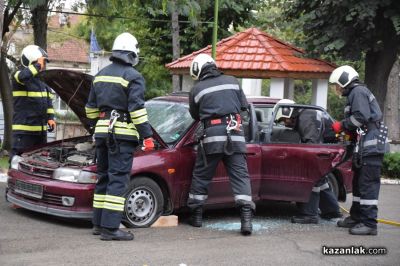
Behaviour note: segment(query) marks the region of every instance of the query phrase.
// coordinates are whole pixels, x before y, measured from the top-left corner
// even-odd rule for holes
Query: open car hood
[[[90,121],[86,116],[85,106],[87,102],[93,78],[90,74],[75,71],[60,69],[51,69],[39,73],[39,78],[55,91],[60,97],[78,117],[87,131],[91,133],[90,126],[89,127]],[[156,131],[152,128],[153,132],[153,136],[162,146],[167,147],[167,145],[161,138]]]

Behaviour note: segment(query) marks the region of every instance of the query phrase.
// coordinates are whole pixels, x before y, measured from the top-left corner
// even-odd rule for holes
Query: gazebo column
[[[242,81],[242,88],[245,95],[252,96],[261,96],[261,90],[262,80],[260,79],[255,79],[243,78]]]
[[[182,85],[181,90],[183,91],[190,92],[192,88],[194,85],[194,81],[190,75],[182,75]]]
[[[326,109],[327,107],[328,87],[328,81],[325,79],[313,79],[312,82],[312,104],[319,106],[320,106]]]
[[[285,79],[283,78],[271,78],[270,87],[270,97],[279,98],[284,98],[285,84]]]
[[[285,78],[284,97],[284,98],[294,100],[294,79],[290,78]]]

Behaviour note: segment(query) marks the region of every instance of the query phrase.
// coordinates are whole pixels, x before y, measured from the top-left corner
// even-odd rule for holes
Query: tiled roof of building
[[[305,73],[309,72],[314,73],[331,73],[336,66],[320,59],[305,58],[305,52],[300,49],[275,38],[256,28],[250,28],[244,31],[227,38],[223,39],[217,43],[217,53],[216,60],[218,68],[222,70],[245,70],[246,72],[257,71],[267,71],[274,72]],[[211,54],[211,47],[210,45],[202,49],[180,58],[166,65],[170,71],[188,69],[194,57],[201,53]]]
[[[63,42],[57,43],[52,43],[48,44],[47,48],[47,52],[50,60],[68,62],[89,63],[89,44],[85,40],[77,39],[70,39]]]

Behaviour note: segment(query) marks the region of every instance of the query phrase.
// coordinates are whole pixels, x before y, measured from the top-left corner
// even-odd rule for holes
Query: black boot
[[[251,206],[247,205],[243,206],[242,206],[240,211],[241,219],[241,234],[244,235],[250,235],[252,232],[252,218],[253,214],[252,211]]]
[[[119,229],[111,229],[103,228],[101,234],[101,240],[108,240],[106,241],[113,240],[118,240],[127,241],[132,240],[134,239],[134,235],[130,232],[126,232]]]
[[[337,222],[337,226],[339,227],[350,228],[354,227],[355,225],[359,223],[359,221],[354,220],[350,217],[352,216],[349,216],[344,219]]]
[[[192,226],[197,227],[202,227],[202,211],[203,213],[202,207],[198,207],[194,209],[193,208],[189,222]]]
[[[92,234],[95,235],[100,235],[101,233],[102,228],[100,226],[94,225],[92,229]]]

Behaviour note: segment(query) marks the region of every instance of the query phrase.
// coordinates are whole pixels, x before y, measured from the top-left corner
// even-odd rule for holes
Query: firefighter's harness
[[[115,134],[114,126],[120,116],[120,115],[117,110],[112,110],[110,114],[109,125],[108,129],[107,144],[108,148],[109,146],[110,154],[115,154],[119,153],[119,147]]]

